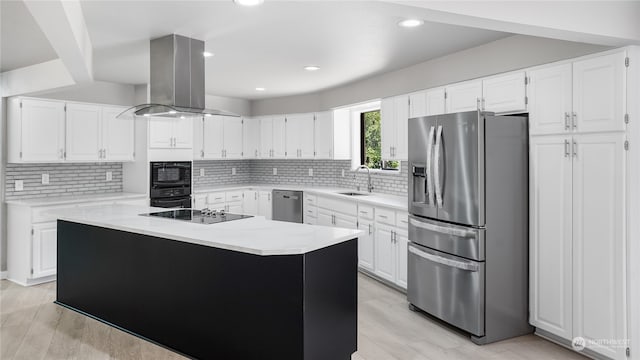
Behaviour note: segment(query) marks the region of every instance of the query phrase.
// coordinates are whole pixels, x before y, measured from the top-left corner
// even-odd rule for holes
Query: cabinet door
[[[204,159],[204,117],[194,121],[193,126],[193,155],[194,160],[200,160]]]
[[[565,339],[573,339],[572,318],[572,199],[572,177],[571,136],[546,136],[542,137],[532,137],[530,141],[530,252],[530,323],[535,326]]]
[[[22,112],[21,125],[22,161],[27,161],[32,162],[39,161],[48,162],[63,161],[65,130],[65,106],[64,102],[44,101],[28,99],[21,100]]]
[[[445,114],[445,87],[427,90],[425,97],[426,105],[426,114],[424,114],[428,116],[433,115]]]
[[[382,159],[387,160],[392,159],[392,149],[395,145],[396,138],[395,133],[395,118],[396,114],[394,98],[384,98],[381,102],[381,155]]]
[[[299,128],[300,129],[299,140],[300,158],[305,159],[313,159],[314,157],[315,146],[314,141],[314,134],[315,122],[314,113],[306,114],[301,120]]]
[[[259,119],[245,118],[243,125],[243,158],[248,159],[254,159],[259,158],[260,154],[260,123]]]
[[[120,118],[116,118],[125,108],[109,107],[102,107],[102,147],[105,154],[103,160],[116,161],[133,161],[135,148],[135,120]]]
[[[101,120],[101,107],[96,105],[67,103],[66,128],[66,159],[72,161],[96,161],[101,160],[101,141],[102,137]]]
[[[48,223],[38,224],[33,225],[32,267],[33,271],[32,278],[38,278],[57,274],[56,273],[57,247],[57,226],[56,222],[52,222]]]
[[[154,117],[149,118],[149,148],[172,148],[173,142],[173,135],[174,119],[170,118]]]
[[[574,160],[573,215],[573,252],[574,336],[581,336],[587,340],[608,339],[626,339],[626,270],[625,214],[625,167],[624,134],[597,134],[574,136],[577,145]],[[589,348],[612,359],[625,359],[625,347],[603,345]]]
[[[572,109],[572,67],[570,63],[561,65],[540,69],[529,72],[530,82],[528,91],[529,95],[529,123],[531,135],[542,134],[559,134],[571,131],[571,124],[570,117]]]
[[[262,158],[269,158],[273,157],[273,119],[269,117],[264,117],[259,120],[260,122],[260,149],[261,147],[260,156]]]
[[[333,113],[329,111],[315,114],[315,127],[314,132],[315,142],[314,140],[315,148],[315,159],[333,159]]]
[[[245,214],[254,215],[258,215],[258,191],[254,190],[245,190],[243,193],[243,210]]]
[[[625,131],[624,115],[626,107],[625,91],[626,87],[626,81],[625,52],[614,54],[576,62],[573,63],[573,106],[575,114],[576,131],[583,132],[616,131]]]
[[[396,127],[395,132],[396,137],[394,150],[392,155],[395,160],[408,160],[408,129],[409,107],[408,95],[402,95],[395,98],[395,103],[396,116],[395,123]]]
[[[222,116],[213,116],[209,117],[205,117],[203,123],[203,159],[219,159],[223,158],[224,142],[224,122]]]
[[[271,191],[260,191],[259,193],[258,214],[265,217],[267,219],[272,219],[272,206]]]
[[[452,113],[477,110],[480,104],[480,100],[482,96],[482,83],[481,79],[476,81],[473,81],[461,83],[449,86],[446,89],[447,94],[446,105],[446,109],[447,113]]]
[[[287,154],[286,143],[286,122],[284,116],[277,116],[273,118],[273,158],[285,158],[289,155],[293,155],[296,153],[291,154]]]
[[[526,95],[526,88],[525,81],[526,73],[524,71],[490,78],[482,80],[482,104],[483,110],[498,113],[526,111],[527,108],[525,99]]]
[[[345,215],[337,213],[334,213],[334,220],[335,224],[333,224],[337,227],[351,229],[357,229],[358,225],[357,218],[353,216]]]
[[[421,92],[413,93],[409,95],[409,118],[422,117],[427,115],[426,92],[422,91]]]
[[[232,203],[228,203],[227,206],[227,212],[235,214],[242,214],[244,213],[243,206],[242,202],[234,202]]]
[[[243,146],[243,120],[239,117],[224,117],[224,140],[225,158],[230,159],[238,159],[242,158]]]
[[[333,213],[323,209],[319,209],[317,215],[317,223],[318,225],[334,227],[333,218]]]
[[[380,277],[391,282],[395,282],[396,270],[395,251],[396,247],[393,241],[393,228],[384,225],[376,224],[374,243],[375,260],[374,261],[374,273]]]
[[[303,114],[287,115],[286,119],[286,150],[288,158],[313,158],[314,144],[314,113]]]
[[[206,195],[195,195],[193,198],[193,208],[199,210],[203,209],[206,207],[207,197]]]
[[[187,117],[183,118],[178,118],[174,119],[173,124],[172,132],[174,139],[174,147],[177,148],[191,149],[193,146],[193,126],[194,122],[199,121],[201,117]]]
[[[374,271],[374,226],[372,221],[366,221],[360,220],[357,228],[365,233],[358,238],[358,263],[360,267],[370,271]]]
[[[397,267],[396,284],[401,287],[405,289],[407,288],[408,257],[408,234],[402,231],[396,231],[396,261]]]

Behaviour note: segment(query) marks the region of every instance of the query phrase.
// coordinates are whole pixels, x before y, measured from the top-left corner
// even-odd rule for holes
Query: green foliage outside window
[[[372,169],[397,169],[400,164],[396,161],[385,161],[383,162],[381,154],[381,117],[379,109],[374,111],[366,112],[362,114],[363,118],[363,129],[364,135],[363,140],[364,165],[365,165]]]

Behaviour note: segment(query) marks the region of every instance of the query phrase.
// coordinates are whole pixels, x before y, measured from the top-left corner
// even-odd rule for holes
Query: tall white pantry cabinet
[[[628,77],[633,74],[628,65],[633,48],[533,69],[527,72],[530,78],[528,93],[530,100],[530,321],[540,335],[570,342],[578,336],[587,340],[587,351],[614,359],[626,359],[631,350],[625,342],[632,334],[627,320],[636,315],[629,305],[628,247],[633,238],[629,237],[627,223],[630,219],[629,185],[630,177],[629,155],[640,143],[633,144],[629,123],[631,107],[638,105],[637,85],[627,86]],[[627,101],[632,92],[636,94],[635,100]],[[637,76],[632,82],[640,80]]]

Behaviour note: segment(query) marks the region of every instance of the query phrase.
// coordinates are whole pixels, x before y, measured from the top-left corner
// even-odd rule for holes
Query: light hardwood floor
[[[55,282],[31,287],[23,287],[2,279],[0,283],[0,359],[83,359],[148,359],[156,360],[185,358],[177,354],[52,303],[55,298]],[[534,336],[525,336],[489,345],[476,346],[463,336],[446,328],[422,315],[408,310],[405,296],[363,275],[359,275],[359,322],[358,351],[351,359],[356,360],[428,360],[453,359],[584,359],[579,355]]]

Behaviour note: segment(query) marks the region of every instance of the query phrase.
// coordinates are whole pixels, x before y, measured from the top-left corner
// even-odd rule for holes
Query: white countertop
[[[259,185],[248,184],[244,185],[237,185],[213,187],[192,191],[194,195],[203,194],[219,191],[228,191],[244,189],[269,190],[273,189],[292,190],[296,190],[321,195],[332,196],[337,198],[365,203],[377,206],[382,206],[404,211],[408,211],[408,202],[407,197],[373,192],[374,193],[359,192],[367,195],[355,196],[351,196],[339,194],[339,192],[356,192],[352,189],[348,188],[318,187],[309,187],[292,185],[274,184],[261,184]]]
[[[167,209],[139,206],[114,204],[116,205],[79,207],[55,211],[57,219],[141,234],[258,255],[283,255],[302,254],[347,241],[359,236],[363,231],[268,220],[261,216],[215,224],[200,224],[177,220],[143,216],[138,214],[169,210]]]
[[[97,201],[121,200],[126,199],[147,198],[146,194],[122,192],[116,193],[106,193],[98,194],[78,195],[34,198],[15,200],[7,200],[6,204],[29,206],[44,206],[68,204]]]

